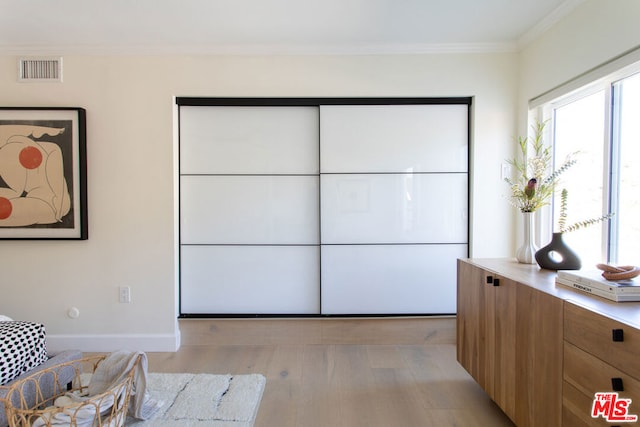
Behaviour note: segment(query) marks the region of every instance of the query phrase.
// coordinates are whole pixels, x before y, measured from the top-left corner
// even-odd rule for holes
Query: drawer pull
[[[623,329],[613,329],[612,332],[612,338],[614,342],[623,342],[624,340],[624,333]]]
[[[493,282],[493,276],[487,276],[486,279],[486,283],[488,284],[492,284]]]
[[[611,378],[611,382],[613,391],[617,391],[619,392],[624,391],[623,383],[622,378]]]
[[[499,286],[500,283],[500,279],[496,278],[495,278],[493,282],[493,286]]]

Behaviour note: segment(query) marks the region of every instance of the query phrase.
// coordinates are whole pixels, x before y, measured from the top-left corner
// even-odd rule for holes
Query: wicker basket
[[[70,361],[37,372],[11,385],[4,399],[9,427],[48,426],[123,426],[127,416],[127,410],[133,386],[135,369],[131,369],[122,381],[104,393],[92,396],[81,402],[75,402],[62,406],[54,406],[55,399],[69,392],[77,394],[84,394],[88,387],[83,382],[86,377],[83,372],[94,372],[99,363],[107,356],[101,355]],[[60,375],[64,370],[72,370],[73,381],[68,384],[61,384]]]

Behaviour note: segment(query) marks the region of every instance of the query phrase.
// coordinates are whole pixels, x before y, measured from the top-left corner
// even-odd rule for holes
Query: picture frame
[[[86,165],[86,113],[83,108],[73,107],[0,107],[0,239],[65,239],[88,240]]]

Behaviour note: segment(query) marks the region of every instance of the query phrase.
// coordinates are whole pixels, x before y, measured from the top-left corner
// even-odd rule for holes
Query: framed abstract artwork
[[[0,239],[72,239],[83,240],[88,238],[86,170],[86,115],[84,109],[60,107],[47,108],[27,107],[0,107]]]

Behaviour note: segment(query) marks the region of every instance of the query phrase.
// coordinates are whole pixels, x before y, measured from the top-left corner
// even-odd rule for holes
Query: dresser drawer
[[[564,342],[564,362],[563,379],[576,387],[579,391],[593,399],[596,392],[603,392],[618,391],[621,397],[633,399],[640,414],[640,381],[623,372],[568,342]],[[612,385],[613,379],[622,385],[623,390],[614,390]]]
[[[565,301],[564,308],[564,339],[569,342],[624,372],[640,380],[640,331],[632,327],[580,307]],[[614,341],[613,336],[615,330],[617,335],[622,335],[622,341]]]
[[[628,408],[628,415],[640,415],[640,381],[624,373],[572,344],[565,341],[564,346],[563,403],[563,426],[611,426],[619,424],[609,422],[601,416],[595,419],[590,416],[596,392],[609,392],[614,391],[612,378],[623,388],[617,391],[620,399],[631,399],[631,403]],[[632,423],[624,422],[625,426],[639,426],[637,422]]]
[[[565,381],[563,384],[563,399],[562,422],[562,427],[612,427],[616,425],[610,423],[602,417],[595,418],[591,417],[591,413],[593,401],[593,397],[587,396],[574,387],[569,383]]]

